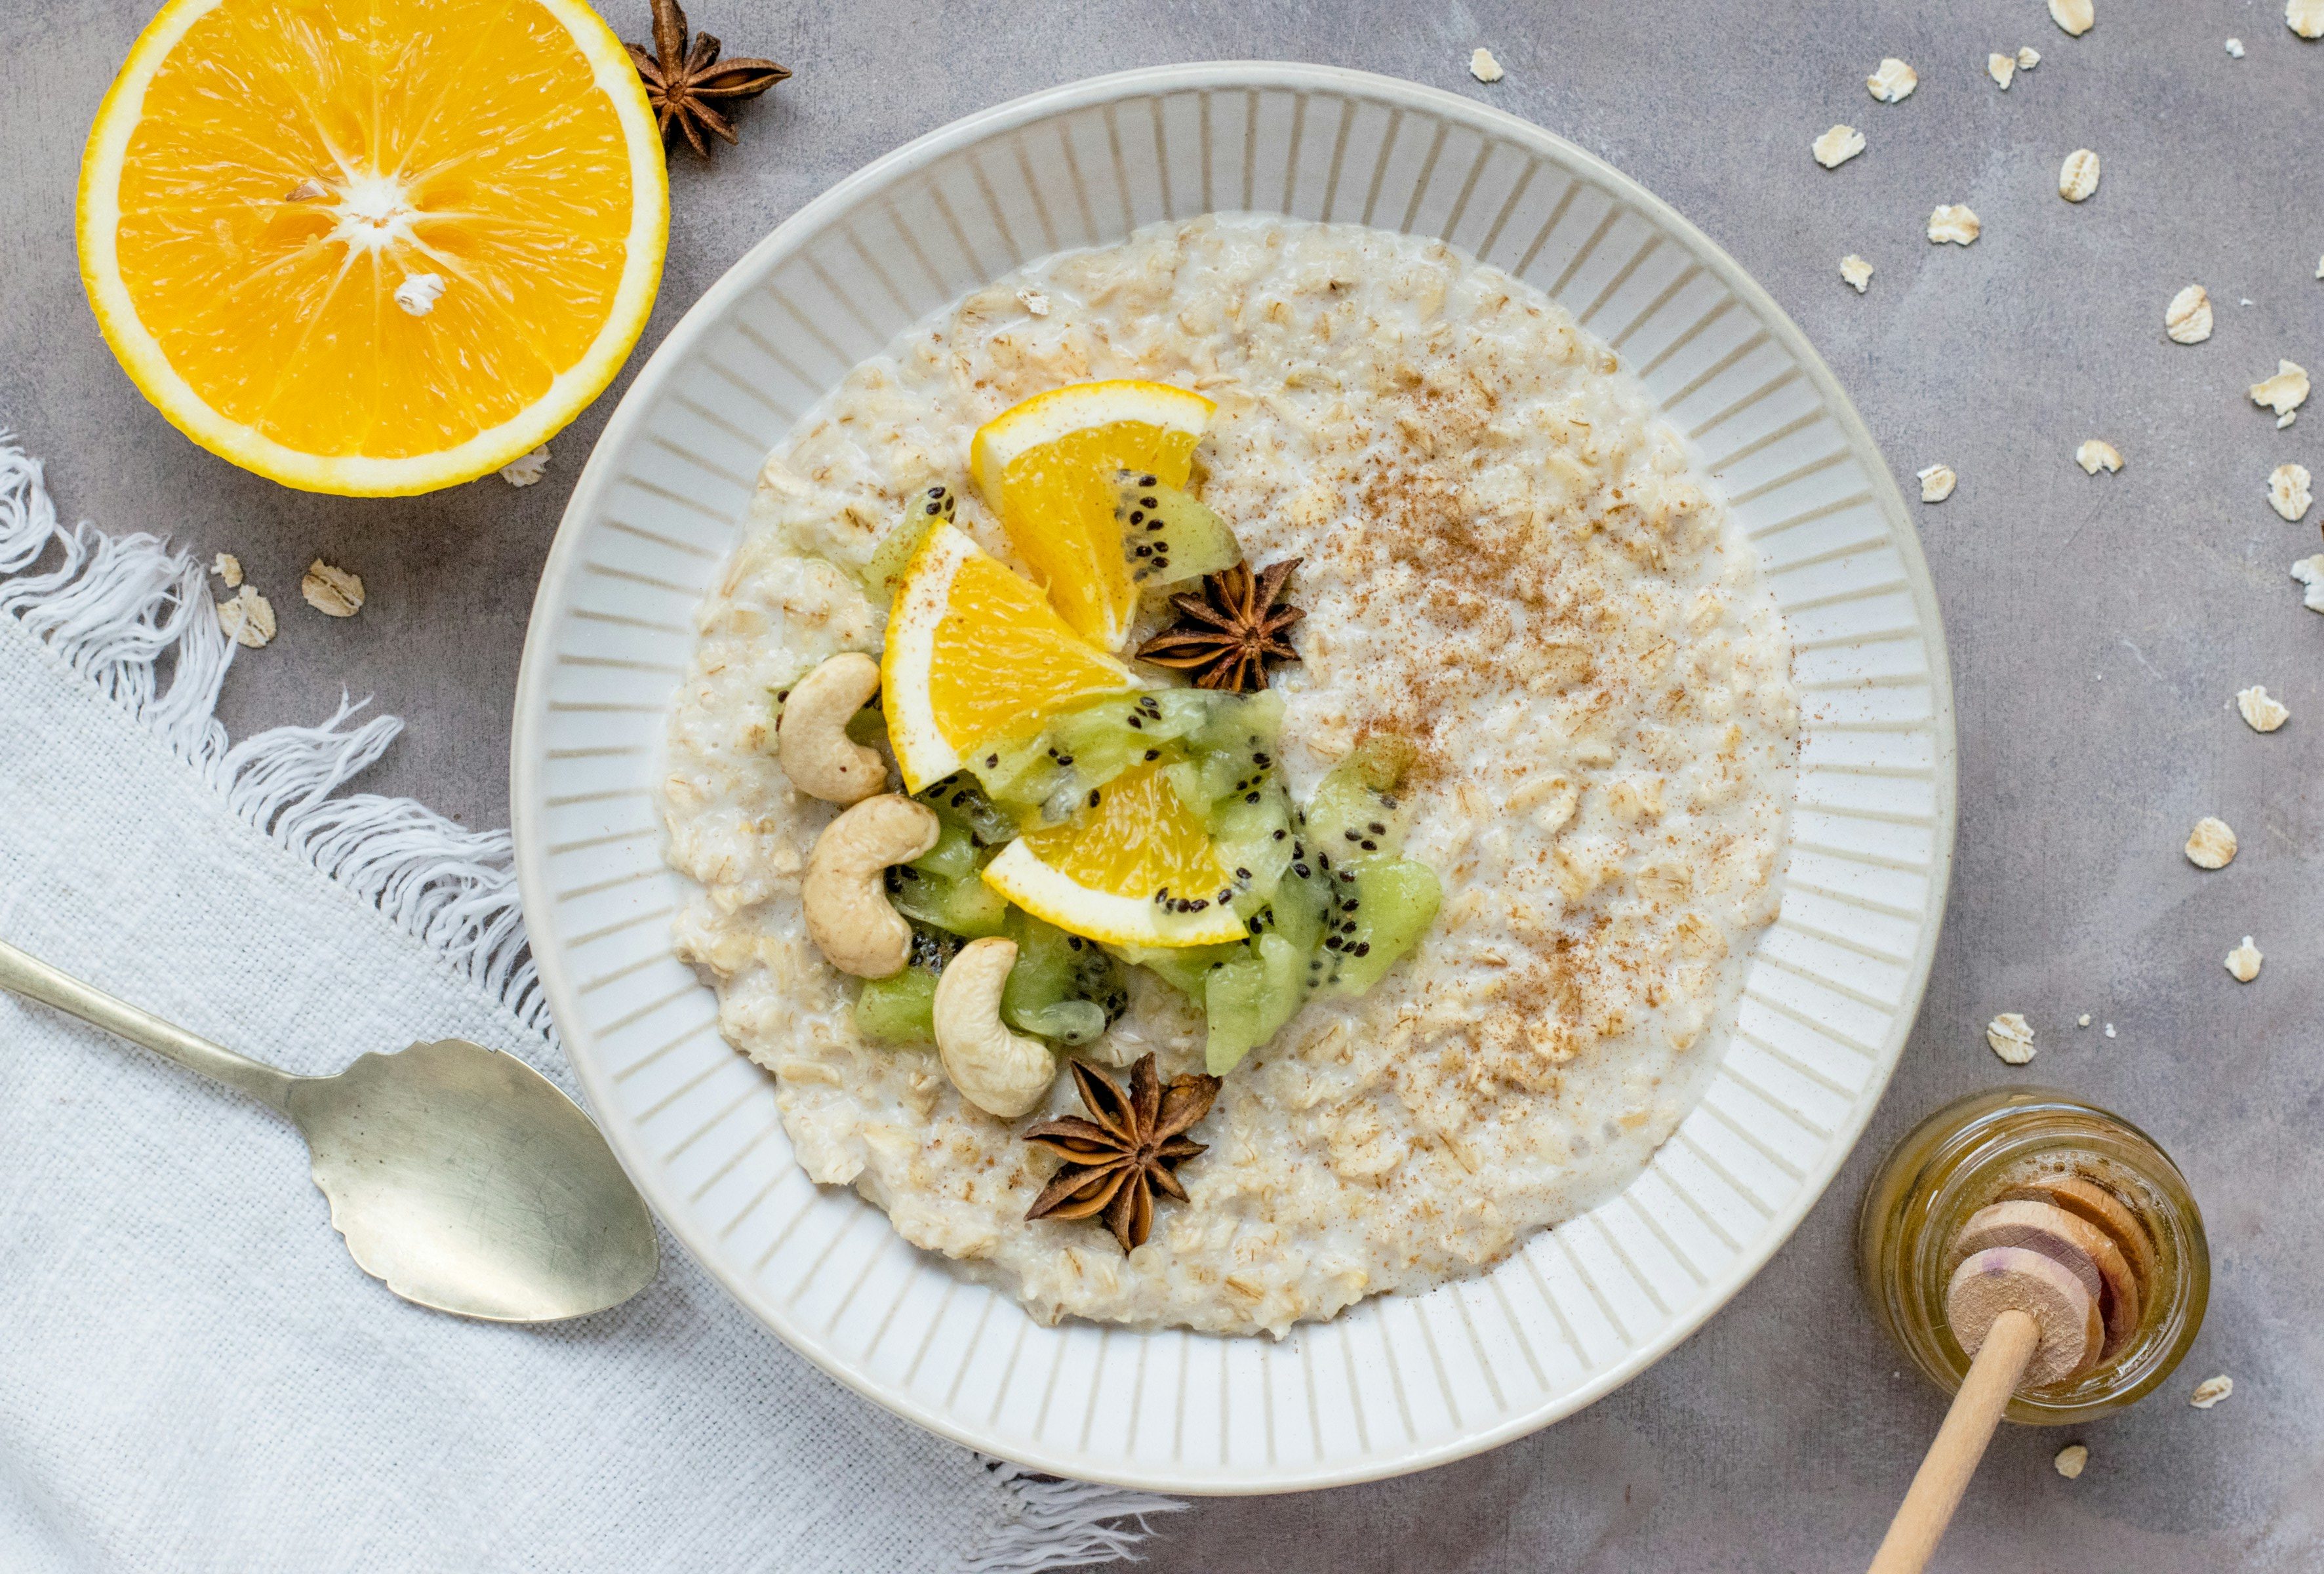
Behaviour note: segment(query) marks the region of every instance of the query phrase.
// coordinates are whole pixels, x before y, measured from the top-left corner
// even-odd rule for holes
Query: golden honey
[[[2015,1395],[2005,1414],[2021,1423],[2054,1425],[2082,1421],[2131,1403],[2161,1384],[2177,1366],[2199,1331],[2208,1298],[2209,1264],[2200,1213],[2180,1171],[2146,1134],[2119,1116],[2050,1088],[2013,1087],[1969,1097],[1935,1112],[1897,1142],[1868,1188],[1858,1224],[1858,1275],[1874,1317],[1911,1361],[1948,1393],[1958,1388],[1970,1364],[1945,1322],[1947,1245],[1975,1211],[2046,1175],[2074,1173],[2107,1188],[2139,1218],[2153,1241],[2156,1259],[2135,1332],[2114,1356],[2075,1379]]]

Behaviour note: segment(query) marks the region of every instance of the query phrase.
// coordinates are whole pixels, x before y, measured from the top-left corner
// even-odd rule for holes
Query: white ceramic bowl
[[[1732,260],[1660,201],[1593,157],[1528,124],[1443,91],[1313,65],[1227,63],[1141,70],[1082,82],[987,111],[920,139],[842,182],[775,230],[700,300],[653,356],[610,421],[573,494],[539,592],[518,691],[512,763],[516,854],[534,952],[575,1069],[618,1153],[666,1223],[706,1267],[791,1346],[860,1393],[951,1439],[1059,1475],[1186,1493],[1253,1493],[1351,1482],[1445,1462],[1535,1430],[1609,1393],[1693,1331],[1775,1252],[1841,1165],[1886,1083],[1921,998],[1945,898],[1954,827],[1954,749],[1949,677],[1935,597],[1903,501],[1859,417],[1802,334]],[[1781,919],[1759,940],[1738,1022],[1703,1101],[1623,1195],[1530,1243],[1491,1272],[1420,1297],[1379,1297],[1278,1343],[1036,1321],[905,1244],[853,1192],[815,1188],[793,1162],[765,1074],[720,1040],[711,991],[673,957],[668,922],[678,898],[650,794],[669,696],[688,662],[694,610],[731,549],[761,458],[849,368],[942,304],[1037,256],[1213,209],[1265,210],[1437,236],[1540,285],[1617,349],[1695,449],[1757,549],[1794,634],[1806,730]]]

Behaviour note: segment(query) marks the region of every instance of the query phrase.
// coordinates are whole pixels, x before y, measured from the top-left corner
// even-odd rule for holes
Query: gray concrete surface
[[[1950,919],[1918,1032],[1864,1148],[1790,1245],[1725,1312],[1652,1372],[1578,1418],[1478,1459],[1401,1481],[1298,1497],[1204,1504],[1162,1523],[1148,1566],[1162,1571],[1828,1569],[1862,1566],[1942,1407],[1879,1343],[1858,1307],[1847,1254],[1855,1199],[1884,1143],[1940,1101],[2005,1078],[1978,1031],[1997,1011],[2024,1011],[2040,1033],[2034,1074],[2127,1113],[2178,1154],[2209,1215],[2217,1269],[2209,1320],[2186,1367],[2148,1403],[2074,1434],[2092,1448],[2089,1473],[2069,1484],[2048,1463],[2067,1436],[2010,1429],[1997,1441],[1938,1566],[2137,1571],[2324,1567],[2324,1276],[2319,833],[2324,833],[2324,618],[2302,609],[2286,567],[2320,544],[2264,505],[2266,472],[2287,458],[2324,473],[2324,400],[2282,433],[2243,394],[2283,355],[2324,373],[2324,217],[2317,181],[2324,51],[2287,32],[2280,0],[2100,0],[2097,30],[2070,41],[2033,0],[1625,0],[1621,5],[1180,0],[1169,5],[696,0],[696,23],[798,70],[711,170],[678,161],[669,264],[648,347],[745,246],[842,174],[958,115],[1074,77],[1158,61],[1234,56],[1319,60],[1405,76],[1491,101],[1594,150],[1678,206],[1766,282],[1850,387],[1901,479],[1935,460],[1959,470],[1960,491],[1918,515],[1948,617],[1960,710],[1962,829]],[[318,716],[348,687],[410,723],[368,785],[419,796],[475,826],[504,823],[506,718],[533,585],[567,487],[622,384],[556,441],[549,482],[521,493],[493,480],[415,501],[352,502],[287,493],[198,451],[147,408],[104,350],[75,279],[70,210],[81,138],[107,79],[152,7],[143,0],[0,0],[0,421],[42,456],[64,511],[237,552],[283,612],[283,637],[235,668],[226,714],[237,729]],[[363,574],[372,599],[352,623],[326,623],[297,602],[298,570],[318,552]],[[2163,303],[2198,279],[2218,302],[2216,337],[2191,349],[2163,338]],[[2199,874],[2178,847],[2204,813],[2235,825],[2244,851],[2227,871]],[[1986,234],[1968,251],[1929,246],[1920,228],[1941,201],[1974,206]],[[2059,161],[2078,145],[2103,154],[2104,187],[2080,208],[2053,195]],[[2293,708],[2289,727],[2262,738],[2236,717],[2234,691],[2258,681]],[[1837,120],[1863,128],[1870,151],[1834,173],[1809,162],[1808,141]],[[1910,60],[1923,86],[1901,106],[1873,103],[1862,80],[1885,53]],[[2032,43],[2045,59],[2005,95],[1982,75],[1986,53]],[[2086,478],[2070,455],[2094,434],[2126,454],[2121,476]],[[2256,984],[2234,984],[2220,958],[2246,932],[2268,955]],[[2208,1413],[2184,1403],[2197,1378],[2233,1374],[2236,1395]],[[1508,77],[1484,88],[1463,69],[1475,43],[1494,48]],[[1880,270],[1861,300],[1836,274],[1849,250]],[[612,0],[616,26],[643,37],[643,0]]]

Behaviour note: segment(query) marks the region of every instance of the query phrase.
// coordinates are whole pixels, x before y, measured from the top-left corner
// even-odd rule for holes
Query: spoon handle
[[[272,1067],[235,1053],[96,989],[14,947],[0,940],[0,986],[76,1016],[287,1113],[286,1097],[294,1078]]]

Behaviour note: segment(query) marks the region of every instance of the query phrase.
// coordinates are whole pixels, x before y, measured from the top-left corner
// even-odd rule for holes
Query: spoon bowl
[[[575,1318],[619,1305],[651,1282],[659,1268],[658,1245],[650,1214],[594,1123],[567,1096],[522,1060],[462,1039],[416,1042],[399,1053],[365,1053],[337,1075],[301,1078],[229,1051],[88,986],[0,941],[0,986],[63,1010],[270,1105],[294,1122],[309,1144],[313,1180],[329,1202],[331,1218],[358,1265],[407,1301],[494,1322],[536,1322]]]
[[[309,1141],[314,1180],[330,1203],[331,1219],[357,1264],[405,1300],[475,1319],[538,1322],[581,1316],[622,1303],[650,1282],[658,1269],[658,1249],[650,1213],[589,1117],[548,1079],[521,1061],[461,1039],[416,1042],[398,1054],[364,1054],[336,1076],[291,1079],[283,1107]]]

